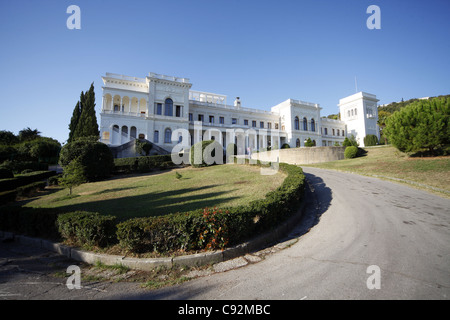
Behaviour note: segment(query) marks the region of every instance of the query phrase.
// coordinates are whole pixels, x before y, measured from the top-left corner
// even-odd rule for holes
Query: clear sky
[[[0,130],[8,130],[16,133],[26,127],[37,128],[42,134],[64,142],[67,138],[70,118],[81,91],[86,91],[93,81],[95,86],[98,122],[100,118],[102,75],[109,72],[144,78],[150,72],[189,78],[193,84],[192,89],[227,95],[230,105],[236,96],[241,97],[243,106],[265,110],[289,98],[319,103],[323,109],[322,116],[338,112],[339,99],[355,93],[355,76],[358,90],[376,94],[381,104],[413,98],[450,94],[450,0],[417,1],[413,0],[274,0],[270,1],[238,0],[143,1],[59,0],[0,0]],[[67,7],[73,4],[81,8],[81,30],[69,30],[65,24],[70,15],[66,13]],[[369,30],[365,23],[371,15],[365,12],[370,4],[379,6],[381,13],[381,30]]]

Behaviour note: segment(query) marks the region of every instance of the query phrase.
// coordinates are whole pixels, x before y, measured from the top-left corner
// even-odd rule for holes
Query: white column
[[[140,109],[140,101],[141,101],[139,98],[138,103],[138,115],[139,117],[141,112]]]
[[[130,99],[129,97],[129,105],[128,112],[131,113],[131,110],[132,98]]]

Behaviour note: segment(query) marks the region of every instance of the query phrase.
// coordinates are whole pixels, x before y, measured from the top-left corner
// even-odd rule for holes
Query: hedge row
[[[288,174],[283,183],[277,190],[268,193],[264,199],[254,201],[246,205],[221,209],[206,209],[155,217],[135,218],[117,224],[117,238],[120,246],[131,251],[140,253],[156,251],[162,253],[178,250],[195,250],[224,248],[229,245],[234,245],[276,226],[290,215],[296,211],[304,193],[305,182],[303,173],[301,168],[292,165],[280,164],[280,170]]]
[[[14,190],[4,191],[6,192],[0,192],[0,205],[10,202],[14,202],[15,201],[17,197],[28,196],[39,190],[44,190],[48,182],[44,181],[39,181],[23,186],[22,186]]]
[[[115,171],[117,173],[131,173],[138,172],[142,173],[149,172],[156,169],[163,169],[173,167],[174,165],[171,159],[171,155],[169,154],[167,155],[146,156],[140,157],[122,158],[114,159]]]
[[[104,247],[115,242],[116,217],[112,216],[103,216],[98,213],[79,211],[58,215],[57,222],[58,230],[63,238],[77,244]]]
[[[52,176],[56,175],[56,171],[36,171],[38,172],[33,172],[26,174],[21,175],[13,178],[5,179],[0,179],[0,192],[8,191],[10,190],[14,190],[20,187],[31,184],[35,182],[41,181],[47,179]]]
[[[22,207],[16,206],[12,206],[10,207],[3,207],[0,211],[0,230],[14,232],[20,234],[29,236],[55,240],[60,240],[60,235],[56,223],[59,212],[55,209]]]

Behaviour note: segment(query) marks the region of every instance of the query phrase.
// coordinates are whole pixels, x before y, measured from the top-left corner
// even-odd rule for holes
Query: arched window
[[[300,147],[300,139],[297,139],[296,142],[296,147]]]
[[[296,115],[294,122],[294,126],[295,130],[299,130],[299,119]]]
[[[134,126],[133,125],[130,129],[130,138],[132,139],[136,139],[137,133],[136,127]]]
[[[164,115],[167,116],[173,116],[173,100],[169,98],[168,97],[165,101],[164,111]]]
[[[159,132],[160,131],[156,130],[154,132],[154,137],[153,142],[155,143],[159,143]]]
[[[311,119],[311,131],[314,132],[316,131],[315,126],[315,120],[313,119]]]
[[[308,129],[307,120],[305,116],[303,119],[303,129],[304,131],[308,131]]]
[[[172,132],[170,128],[168,128],[165,130],[164,139],[164,143],[171,143],[171,140]]]

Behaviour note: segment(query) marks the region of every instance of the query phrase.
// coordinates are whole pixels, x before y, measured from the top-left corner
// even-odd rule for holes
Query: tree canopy
[[[450,111],[450,97],[435,98],[427,100],[419,100],[396,112],[386,120],[386,127],[384,131],[389,141],[402,152],[416,152],[427,148],[431,155],[434,155],[436,150],[447,147],[450,143],[450,130],[448,126]]]
[[[82,91],[80,95],[80,99],[77,103],[73,111],[72,117],[69,126],[69,135],[68,142],[71,142],[79,138],[84,137],[94,137],[99,140],[99,130],[96,116],[95,111],[95,100],[94,83],[92,83],[89,90],[85,93]]]

